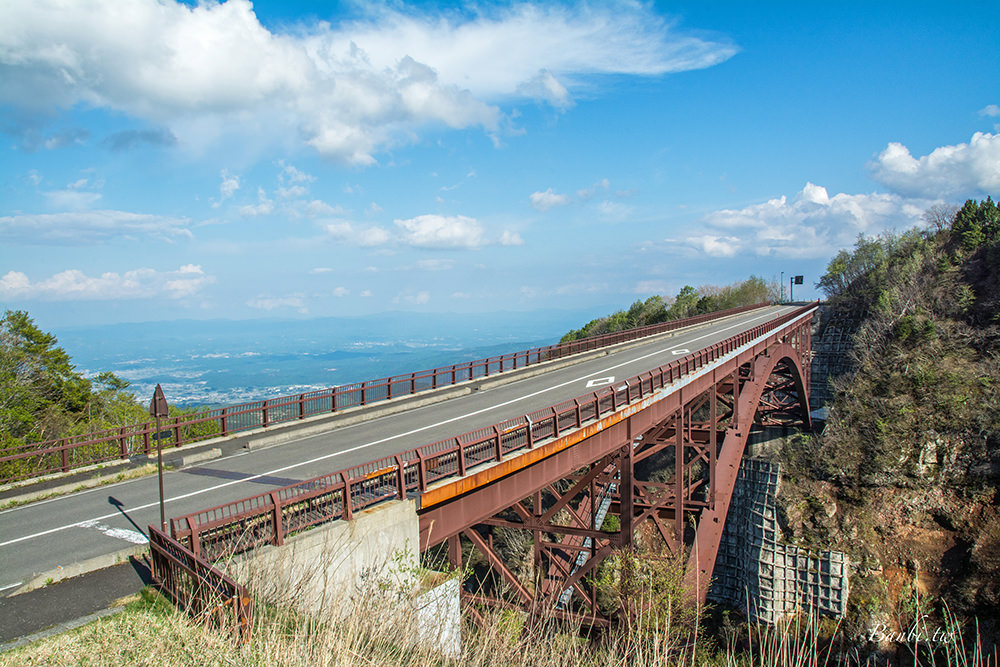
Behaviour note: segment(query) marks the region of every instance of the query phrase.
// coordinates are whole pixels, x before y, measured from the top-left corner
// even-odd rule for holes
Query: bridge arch
[[[453,508],[467,516],[462,527],[438,536],[432,543],[448,542],[449,561],[458,568],[469,549],[480,552],[498,580],[505,582],[511,598],[493,601],[480,594],[467,596],[466,600],[480,604],[513,604],[561,616],[572,615],[594,625],[610,622],[598,609],[596,590],[588,589],[588,576],[617,549],[632,547],[638,527],[647,521],[673,552],[686,551],[685,586],[702,603],[707,593],[736,478],[752,425],[796,422],[810,428],[808,391],[809,319],[784,334],[741,353],[700,380],[677,390],[676,394],[590,436],[569,449],[498,480],[456,502]],[[533,581],[520,578],[492,539],[497,529],[531,531],[534,564]],[[672,480],[668,483],[637,479],[636,465],[660,453],[673,454]],[[607,514],[618,515],[620,530],[609,533],[601,529]],[[443,518],[449,510],[445,508],[427,517]],[[567,603],[570,597],[577,601],[573,610]],[[700,480],[692,473],[696,468],[703,473]]]

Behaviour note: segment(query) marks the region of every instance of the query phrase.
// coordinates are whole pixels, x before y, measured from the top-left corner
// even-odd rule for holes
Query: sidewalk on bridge
[[[146,584],[151,583],[149,568],[144,560],[133,558],[128,562],[86,574],[16,596],[0,597],[0,654],[49,635],[65,631],[116,611],[116,601],[138,593]]]

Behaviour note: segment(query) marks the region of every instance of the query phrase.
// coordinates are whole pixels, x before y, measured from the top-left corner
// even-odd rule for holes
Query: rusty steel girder
[[[809,428],[808,388],[809,320],[779,339],[747,350],[638,411],[544,457],[439,504],[420,509],[421,548],[426,550],[445,543],[451,567],[463,567],[463,554],[478,553],[500,583],[491,590],[464,591],[466,603],[517,607],[559,618],[574,618],[590,625],[608,625],[615,610],[601,609],[594,581],[604,561],[618,549],[664,550],[686,560],[685,585],[695,601],[704,603],[736,477],[752,425],[797,423]],[[497,536],[523,530],[531,539],[530,567],[513,567],[509,548],[497,543]]]

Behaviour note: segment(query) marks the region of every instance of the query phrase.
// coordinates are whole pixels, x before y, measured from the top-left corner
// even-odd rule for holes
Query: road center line
[[[312,464],[397,439],[407,437],[436,427],[467,418],[531,398],[593,377],[664,353],[677,347],[710,337],[734,328],[748,328],[749,324],[759,319],[774,319],[780,315],[780,311],[771,315],[758,317],[670,346],[631,360],[600,370],[595,371],[584,376],[536,391],[505,402],[408,431],[318,457],[240,479],[165,499],[165,504],[186,499],[238,484],[247,483],[259,478],[284,472],[295,468]],[[94,521],[101,521],[119,516],[121,512],[113,512],[105,515],[84,520],[6,541],[0,543],[0,548],[87,524]],[[158,501],[128,509],[132,512],[143,510],[160,505]]]

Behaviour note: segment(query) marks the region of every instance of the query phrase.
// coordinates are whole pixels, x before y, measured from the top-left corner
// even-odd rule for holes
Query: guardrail
[[[249,639],[251,615],[250,597],[245,589],[230,578],[196,555],[183,545],[153,526],[148,527],[152,577],[162,592],[195,619],[223,628],[231,628],[239,642]]]
[[[158,440],[166,448],[328,413],[486,377],[548,361],[697,324],[763,307],[762,303],[697,316],[464,363],[305,393],[208,410],[198,414],[162,419],[159,432],[153,421],[9,448],[0,454],[0,484],[114,460],[125,460],[138,455],[150,455]]]
[[[429,484],[446,477],[465,474],[468,469],[480,464],[495,461],[514,451],[532,448],[542,440],[558,436],[566,430],[579,428],[646,396],[759,337],[776,330],[818,305],[814,303],[738,334],[648,372],[601,390],[452,438],[440,441],[385,458],[170,520],[170,533],[181,543],[208,560],[214,560],[265,544],[281,545],[288,536],[314,525],[339,518],[351,519],[354,512],[387,499],[403,499],[426,490]]]

